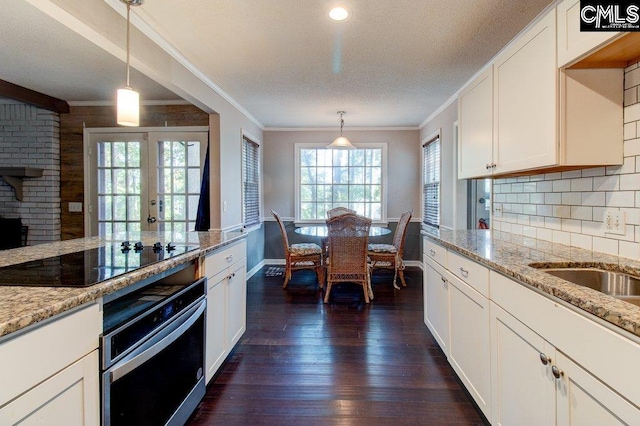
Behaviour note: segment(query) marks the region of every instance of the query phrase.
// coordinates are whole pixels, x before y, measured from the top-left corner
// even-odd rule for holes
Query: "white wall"
[[[345,135],[353,143],[388,143],[388,167],[387,171],[388,181],[387,216],[389,220],[397,220],[403,212],[413,208],[415,219],[421,216],[421,174],[419,134],[418,130],[369,130],[365,131],[344,131]],[[294,183],[295,143],[331,143],[337,135],[337,129],[324,131],[264,131],[263,172],[265,210],[263,217],[270,217],[270,208],[287,218],[293,218],[295,213],[295,190]]]
[[[467,225],[467,180],[457,180],[457,145],[454,132],[454,124],[457,120],[458,114],[458,102],[454,101],[425,125],[420,131],[420,145],[437,132],[440,132],[441,154],[441,198],[440,225],[447,228],[458,229],[465,229]]]

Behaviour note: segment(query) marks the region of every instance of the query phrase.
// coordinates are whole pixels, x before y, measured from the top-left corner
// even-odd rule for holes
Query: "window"
[[[386,221],[385,194],[386,162],[386,144],[364,144],[356,150],[339,150],[305,144],[296,144],[296,198],[297,204],[295,220],[309,222],[326,220],[326,212],[334,207],[343,206],[354,210],[359,214],[370,218],[375,221]]]
[[[260,223],[260,191],[259,184],[260,174],[259,151],[259,145],[243,135],[242,164],[243,188],[243,220],[244,226],[252,226]]]
[[[438,227],[440,223],[440,178],[441,174],[440,169],[440,141],[439,136],[434,137],[423,145],[423,212],[424,215],[423,220],[425,224]]]

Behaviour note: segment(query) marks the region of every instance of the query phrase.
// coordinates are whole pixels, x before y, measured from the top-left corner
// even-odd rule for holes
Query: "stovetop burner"
[[[159,241],[150,247],[146,247],[140,242],[135,242],[133,250],[128,240],[119,245],[111,245],[13,265],[0,268],[0,285],[9,286],[77,287],[88,287],[98,283],[181,254],[197,249],[198,245],[175,245],[169,242],[165,248]]]

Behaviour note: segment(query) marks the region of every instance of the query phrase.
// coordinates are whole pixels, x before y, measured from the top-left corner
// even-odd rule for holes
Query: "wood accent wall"
[[[101,107],[85,107],[71,106],[69,114],[60,114],[60,154],[61,230],[61,240],[84,237],[84,213],[69,213],[68,208],[68,202],[83,202],[83,207],[88,207],[84,203],[84,175],[83,128],[99,128],[120,127],[115,123],[116,115],[115,107],[111,106]],[[142,106],[140,111],[141,127],[209,126],[209,114],[192,105],[155,105],[153,106]]]

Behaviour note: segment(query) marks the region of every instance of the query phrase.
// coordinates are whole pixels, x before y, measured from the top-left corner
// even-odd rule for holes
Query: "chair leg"
[[[285,270],[285,276],[283,285],[283,289],[286,288],[288,283],[291,278],[292,271],[289,265],[288,264]]]
[[[364,295],[365,299],[365,303],[370,303],[369,291],[370,289],[368,283],[368,279],[367,282],[363,282],[362,285]]]
[[[394,272],[393,287],[398,290],[401,288],[396,284],[398,273],[398,269],[396,268],[394,268]]]
[[[324,303],[328,303],[331,289],[332,285],[332,281],[328,281],[327,286],[325,292]]]
[[[318,266],[316,269],[316,273],[319,285],[320,288],[324,288],[324,266]]]
[[[406,281],[405,281],[403,269],[400,269],[398,272],[398,274],[399,276],[403,287],[406,287]]]

